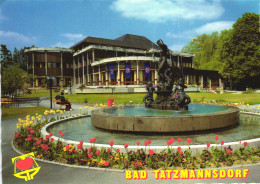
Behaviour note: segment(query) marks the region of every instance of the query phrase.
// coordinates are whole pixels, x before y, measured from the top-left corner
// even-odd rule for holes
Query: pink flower
[[[154,151],[153,150],[149,150],[149,153],[151,157],[154,153]]]
[[[147,146],[148,144],[147,140],[146,142],[145,140],[144,145]]]
[[[100,150],[97,150],[96,153],[98,156],[100,154]]]
[[[249,144],[246,142],[244,142],[244,146],[247,146]]]
[[[118,153],[120,150],[121,149],[117,149],[116,152]]]
[[[31,127],[28,127],[28,131],[31,131]]]
[[[91,140],[88,142],[93,143],[93,139],[89,139]]]
[[[170,139],[171,143],[174,143],[175,139],[173,138]]]
[[[88,150],[90,154],[92,152],[92,148],[90,148]]]
[[[36,130],[31,130],[30,132],[32,135],[35,131]]]
[[[82,149],[82,144],[78,144],[77,147],[78,149]]]
[[[191,139],[189,137],[187,140],[188,145],[191,141]]]
[[[151,144],[151,140],[146,141],[149,143],[147,144]]]
[[[136,144],[139,145],[140,145],[140,142],[138,140]]]
[[[231,154],[231,149],[228,148],[226,151],[227,151],[227,154]]]
[[[217,136],[215,136],[215,140],[218,140],[220,138]]]
[[[222,145],[224,145],[224,141],[222,139],[221,144]]]
[[[179,138],[176,140],[180,143],[181,142],[181,138]]]
[[[42,142],[39,141],[36,141],[35,144],[38,145]]]
[[[114,143],[113,141],[109,141],[111,142],[109,143],[111,147],[115,144]]]
[[[96,138],[92,138],[94,144],[96,142]]]
[[[109,167],[109,161],[105,161],[104,165],[107,167],[108,165]]]
[[[67,145],[66,148],[66,150],[69,150],[70,149],[70,145]]]
[[[49,139],[50,136],[48,135],[44,136],[47,138],[45,139]]]
[[[33,136],[30,134],[27,135],[28,138]]]
[[[180,151],[180,155],[183,155],[183,153],[184,152]]]
[[[88,156],[89,158],[92,157],[93,154],[92,153],[88,153]]]
[[[206,143],[207,147],[210,147],[210,143],[208,143],[210,142]]]
[[[32,139],[32,137],[28,137],[27,140],[27,141],[31,141]]]
[[[109,153],[112,151],[108,148],[107,151]]]
[[[125,144],[124,146],[125,150],[128,146],[128,144]]]
[[[13,135],[15,136],[13,137],[17,138],[19,138],[17,137],[21,134],[19,132]]]
[[[179,153],[181,151],[181,147],[178,147],[177,150]]]
[[[53,134],[51,131],[49,134],[50,138]]]
[[[168,145],[171,145],[172,143],[169,139],[167,142]]]
[[[59,130],[58,133],[61,134],[62,132],[62,130]]]
[[[59,134],[63,137],[65,134],[66,133],[63,133]]]
[[[82,146],[83,142],[84,141],[80,141],[79,145],[80,143]]]
[[[54,140],[54,138],[52,138],[51,137],[50,142],[53,142]]]

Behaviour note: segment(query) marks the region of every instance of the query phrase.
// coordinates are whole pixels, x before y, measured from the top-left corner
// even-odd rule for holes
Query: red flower
[[[79,145],[80,143],[82,146],[83,142],[84,141],[80,141]]]
[[[153,150],[149,150],[149,152],[150,156],[154,155],[154,151]]]
[[[53,134],[51,131],[49,134],[50,138]]]
[[[92,153],[88,153],[88,156],[89,158],[92,157],[93,154]]]
[[[184,152],[180,151],[180,155],[183,155],[183,153]]]
[[[136,144],[139,145],[140,145],[140,142],[138,140]]]
[[[21,134],[19,132],[13,135],[15,136],[13,137],[17,138],[19,138],[17,137]]]
[[[177,150],[179,153],[181,151],[181,147],[178,147]]]
[[[104,165],[107,167],[108,165],[109,167],[109,161],[105,161]]]
[[[218,140],[220,138],[217,136],[215,136],[215,140]]]
[[[147,144],[151,144],[151,140],[146,141],[149,143]]]
[[[50,136],[48,135],[44,136],[47,138],[45,139],[49,139]]]
[[[120,150],[121,149],[117,149],[116,152],[118,153]]]
[[[35,131],[36,130],[31,130],[30,132],[32,135]]]
[[[231,149],[228,148],[226,151],[227,151],[227,154],[231,154]]]
[[[98,156],[100,154],[100,150],[97,150],[96,153]]]
[[[128,144],[126,144],[125,143],[124,148],[127,148],[128,146]]]
[[[225,144],[224,143],[223,139],[221,142],[221,145]]]
[[[147,146],[148,144],[147,140],[146,142],[145,140],[144,145]]]
[[[110,145],[111,147],[115,144],[114,143],[113,141],[110,141]]]
[[[59,134],[63,137],[65,134],[66,133],[63,133]]]
[[[77,147],[78,149],[82,149],[82,144],[78,144]]]
[[[93,144],[96,140],[96,138],[92,138]]]
[[[42,142],[39,141],[34,142],[37,144],[35,145],[38,145]]]
[[[89,148],[88,152],[89,151],[90,154],[92,152],[92,148]]]
[[[28,131],[31,131],[31,127],[28,127]]]
[[[187,140],[188,145],[191,141],[191,139],[189,137]]]
[[[179,138],[176,140],[180,143],[181,142],[181,138]]]
[[[88,142],[93,143],[93,139],[89,139],[91,140]]]
[[[66,148],[66,150],[69,150],[70,149],[70,145],[67,145]]]
[[[53,142],[54,140],[54,138],[52,138],[51,137],[50,142]]]
[[[169,145],[173,144],[172,143],[171,140],[168,140],[167,143]]]
[[[246,142],[244,142],[244,146],[247,146],[249,144]]]
[[[206,143],[207,147],[210,147],[210,143],[208,143],[210,142]]]
[[[32,137],[28,137],[27,140],[27,141],[31,141],[32,139]]]
[[[108,148],[107,151],[109,153],[112,151]]]
[[[32,137],[32,135],[30,134],[28,134],[27,137]]]
[[[62,132],[62,130],[59,130],[58,133],[61,134]]]
[[[175,139],[173,138],[170,139],[171,143],[174,143]]]

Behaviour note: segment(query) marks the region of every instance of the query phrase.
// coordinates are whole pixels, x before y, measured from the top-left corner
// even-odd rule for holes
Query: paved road
[[[52,184],[75,184],[97,184],[101,183],[106,184],[114,183],[112,184],[123,183],[188,183],[260,183],[260,164],[256,165],[241,167],[232,167],[232,169],[240,169],[244,168],[250,170],[248,177],[248,179],[225,179],[203,180],[162,180],[155,180],[152,172],[148,172],[148,178],[145,180],[125,180],[125,173],[119,172],[111,172],[99,170],[76,168],[69,167],[51,164],[46,163],[38,161],[37,162],[41,168],[39,172],[35,175],[34,179],[27,182],[21,179],[17,178],[13,176],[14,171],[14,167],[11,161],[12,157],[20,156],[11,148],[11,141],[16,130],[17,117],[12,119],[2,120],[1,124],[2,134],[2,179],[4,184],[19,184],[23,183]],[[74,113],[78,113],[78,109],[82,106],[73,103]],[[41,104],[45,106],[48,105],[48,101],[43,100]]]

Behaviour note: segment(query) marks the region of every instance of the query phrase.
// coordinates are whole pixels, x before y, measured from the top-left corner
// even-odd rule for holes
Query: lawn
[[[13,107],[3,107],[1,108],[2,112],[2,119],[4,119],[18,117],[29,115],[35,115],[36,113],[41,114],[43,114],[45,110],[49,110],[49,108],[38,106],[36,107],[21,107],[17,108]]]
[[[107,98],[114,98],[115,100],[114,104],[130,104],[130,100],[132,104],[143,104],[142,100],[145,94],[146,93],[139,93],[137,94],[82,94],[66,95],[66,97],[70,102],[75,103],[81,103],[83,104],[85,99],[87,99],[88,103],[86,104],[90,105],[99,104],[101,103],[106,104],[107,102]],[[202,92],[198,92],[200,93],[186,93],[191,97],[192,103],[199,103],[204,102],[215,101],[218,103],[234,103],[243,102],[246,104],[260,104],[260,94],[218,94]]]

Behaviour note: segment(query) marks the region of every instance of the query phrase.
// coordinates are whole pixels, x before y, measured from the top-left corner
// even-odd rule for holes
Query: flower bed
[[[216,143],[222,146],[219,148],[210,145],[210,143],[206,143],[207,149],[203,150],[201,154],[197,156],[193,156],[191,149],[183,151],[181,145],[181,138],[178,138],[174,144],[175,140],[173,137],[165,144],[169,146],[159,153],[155,153],[149,146],[153,143],[149,140],[144,142],[145,149],[137,149],[137,151],[129,150],[128,148],[128,144],[125,144],[123,150],[113,148],[114,144],[112,140],[109,142],[110,148],[106,149],[104,148],[98,149],[95,146],[96,138],[90,138],[91,148],[83,148],[83,140],[77,145],[63,145],[59,139],[56,143],[52,137],[54,133],[50,133],[44,137],[41,137],[40,131],[43,126],[50,122],[72,116],[69,111],[68,113],[58,110],[56,111],[53,110],[44,112],[44,119],[42,115],[31,116],[27,115],[25,120],[19,119],[19,123],[17,125],[18,130],[14,136],[14,145],[19,149],[25,153],[33,152],[37,158],[55,161],[69,164],[73,164],[93,167],[97,167],[127,169],[174,169],[178,168],[187,169],[192,169],[210,167],[230,166],[234,164],[242,164],[260,162],[260,147],[249,147],[248,142],[243,142],[238,150],[232,150],[232,147],[225,144],[223,140],[220,142],[218,136],[215,137]],[[179,146],[176,150],[171,148],[175,143]],[[66,132],[59,131],[60,137],[64,136]],[[193,141],[187,138],[187,143],[189,144]],[[139,146],[141,142],[136,142],[137,146]],[[76,116],[81,116],[80,114]]]

